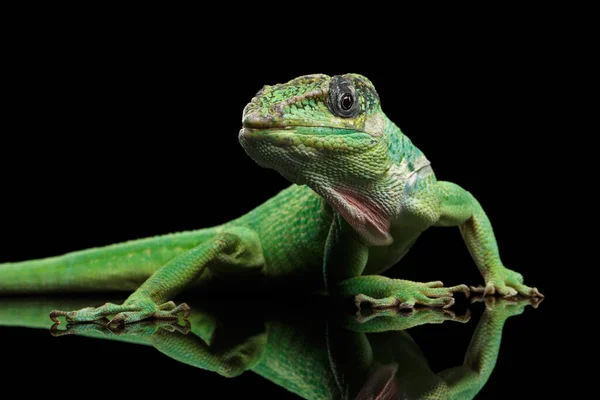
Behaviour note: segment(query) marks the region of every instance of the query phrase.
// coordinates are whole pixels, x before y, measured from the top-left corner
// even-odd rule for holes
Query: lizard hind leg
[[[170,299],[185,289],[199,278],[207,267],[217,273],[234,273],[240,269],[259,270],[264,267],[264,260],[258,235],[252,230],[242,227],[228,227],[219,232],[215,237],[180,255],[170,261],[158,270],[143,284],[121,305],[108,303],[99,307],[88,307],[74,311],[67,311],[55,310],[50,313],[50,318],[55,322],[59,322],[58,317],[64,316],[68,322],[78,323],[95,321],[112,316],[109,325],[115,325],[133,323],[151,318],[172,320],[178,318],[178,314],[182,312],[185,319],[189,315],[190,307],[185,303],[177,305]]]

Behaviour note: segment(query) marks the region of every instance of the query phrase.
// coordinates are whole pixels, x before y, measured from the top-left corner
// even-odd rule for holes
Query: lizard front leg
[[[500,259],[498,248],[491,224],[481,206],[472,194],[455,184],[448,182],[437,182],[434,190],[439,216],[436,226],[458,226],[465,242],[474,260],[485,280],[485,287],[471,288],[475,292],[483,292],[490,295],[497,293],[506,297],[519,295],[544,297],[538,290],[524,285],[522,275],[504,267]]]
[[[74,311],[51,311],[50,318],[58,323],[57,317],[65,316],[68,322],[88,322],[98,320],[110,316],[115,316],[109,324],[132,323],[150,318],[165,319],[176,319],[179,312],[189,313],[189,308],[185,303],[178,306],[169,300],[185,289],[202,275],[207,267],[217,274],[224,273],[235,273],[239,270],[260,269],[265,265],[259,237],[254,231],[243,227],[228,227],[212,238],[170,261],[158,270],[131,295],[122,305],[108,303],[100,307],[89,307]]]
[[[463,292],[468,295],[470,290],[464,284],[452,287],[444,287],[441,281],[422,283],[373,275],[361,276],[368,259],[368,247],[360,239],[358,235],[342,217],[336,214],[332,222],[325,247],[324,270],[325,286],[331,293],[344,297],[353,297],[358,309],[364,302],[375,308],[386,308],[391,307],[412,308],[417,304],[434,307],[443,307],[448,308],[454,304],[453,292]]]

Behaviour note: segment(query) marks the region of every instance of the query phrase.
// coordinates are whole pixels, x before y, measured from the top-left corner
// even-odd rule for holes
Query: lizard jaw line
[[[317,126],[299,125],[297,126],[259,128],[243,127],[239,133],[239,138],[257,139],[262,137],[266,139],[275,137],[279,135],[305,137],[324,138],[331,135],[337,135],[351,137],[359,137],[365,140],[374,140],[368,133],[353,129],[324,126]],[[318,131],[317,132],[311,131],[311,127]]]
[[[284,126],[256,124],[244,124],[242,127],[243,130],[247,130],[251,133],[257,131],[276,131],[295,130],[303,128],[316,128],[336,130],[340,131],[345,130],[343,131],[361,132],[354,129],[329,126],[319,125],[290,125]]]

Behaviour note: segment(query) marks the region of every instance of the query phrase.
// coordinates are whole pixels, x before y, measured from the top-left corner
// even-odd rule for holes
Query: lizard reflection
[[[467,323],[469,316],[456,316],[452,312],[438,309],[420,308],[406,314],[397,309],[385,309],[351,316],[333,312],[326,316],[302,315],[294,318],[277,316],[258,316],[254,314],[245,318],[230,318],[230,314],[202,308],[203,304],[194,304],[194,311],[185,325],[167,321],[150,321],[111,328],[103,320],[94,323],[69,325],[64,330],[55,325],[51,329],[52,335],[59,336],[74,334],[151,345],[171,358],[196,367],[216,372],[224,376],[233,377],[250,370],[306,399],[444,399],[473,398],[486,383],[496,363],[504,323],[509,317],[521,314],[528,303],[536,307],[541,299],[510,300],[485,297],[486,307],[469,345],[463,365],[435,373],[431,371],[425,358],[406,330],[419,325],[449,321]],[[0,324],[36,328],[47,328],[47,310],[58,307],[73,308],[90,299],[74,300],[48,299],[13,299],[0,299]]]

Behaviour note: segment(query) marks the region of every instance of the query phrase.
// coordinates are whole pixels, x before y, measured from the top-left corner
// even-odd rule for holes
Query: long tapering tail
[[[213,236],[218,228],[209,228],[200,230],[184,232],[131,241],[119,244],[69,253],[62,256],[11,263],[0,264],[0,295],[9,294],[32,294],[78,292],[125,291],[134,291],[159,268],[177,255],[190,249]]]

